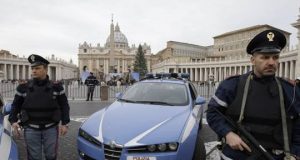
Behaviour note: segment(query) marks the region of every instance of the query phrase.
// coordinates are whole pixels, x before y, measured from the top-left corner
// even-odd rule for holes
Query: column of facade
[[[285,63],[284,74],[284,78],[288,78],[288,62],[283,62]]]
[[[287,69],[288,67],[287,72],[287,78],[291,79],[292,75],[291,77],[291,61],[288,61],[287,64]]]
[[[103,58],[103,70],[104,74],[107,74],[106,63],[107,63],[105,58],[104,60]]]
[[[190,81],[194,81],[194,79],[193,68],[189,68],[190,72]]]
[[[200,66],[199,71],[199,81],[203,81],[202,78],[202,68]]]
[[[120,59],[117,59],[117,73],[120,73]]]
[[[109,67],[110,63],[109,65],[110,61],[109,59],[106,59],[106,72],[108,75],[109,71]]]
[[[237,73],[237,66],[234,66],[234,75],[238,74]]]
[[[125,58],[124,60],[124,72],[127,72],[128,68],[127,60]]]
[[[22,79],[26,79],[25,76],[26,72],[25,74],[25,65],[22,65]],[[50,72],[50,69],[48,67],[48,72]]]
[[[4,72],[3,70],[4,75],[4,79],[7,80],[7,64],[4,63]]]
[[[282,76],[283,68],[283,62],[281,62],[279,66],[279,72],[278,76],[280,77],[284,77]]]
[[[19,70],[20,65],[17,64],[16,67],[16,79],[19,80],[20,78],[20,76],[19,73],[20,75]]]
[[[196,66],[195,71],[195,81],[199,81],[198,72],[198,68]]]
[[[296,64],[295,60],[292,60],[291,63],[291,72],[290,76],[291,74],[291,79],[294,79],[292,80],[296,79],[295,70]]]
[[[59,74],[58,71],[59,73],[58,69],[59,71],[59,67],[55,67],[56,72],[55,73],[56,80],[59,80],[59,76],[58,78]]]
[[[207,81],[207,68],[205,66],[204,71],[204,76],[203,80],[206,81]]]
[[[218,81],[218,67],[215,67],[214,77],[214,81]]]
[[[13,77],[13,64],[10,64],[10,73],[9,71],[10,77],[9,77],[12,81]]]
[[[29,79],[31,78],[31,67],[28,65],[26,65],[25,72],[26,70],[28,71],[24,74],[28,77],[26,78]],[[27,72],[27,76],[26,74]]]
[[[97,75],[100,71],[100,59],[96,59],[96,65]]]
[[[203,71],[202,80],[205,81],[206,81],[206,77],[205,79],[206,76],[206,71],[207,73],[206,68],[205,66],[203,69]]]
[[[219,67],[218,78],[219,83],[222,79],[222,75],[221,70],[222,72],[221,68],[223,67]]]

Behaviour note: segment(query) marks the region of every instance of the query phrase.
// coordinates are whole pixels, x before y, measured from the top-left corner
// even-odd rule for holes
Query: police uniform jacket
[[[22,117],[26,121],[23,125],[27,123],[31,124],[39,124],[39,125],[56,122],[57,123],[61,121],[61,125],[65,125],[70,122],[69,111],[69,105],[65,94],[64,89],[61,83],[55,82],[50,81],[48,75],[45,80],[38,80],[34,79],[22,84],[19,84],[16,90],[17,90],[12,104],[12,110],[10,115],[9,120],[12,123],[16,122],[20,119],[22,122]],[[46,118],[41,117],[35,118],[38,116],[36,113],[42,114]],[[26,111],[26,116],[22,115],[23,111]],[[56,114],[55,118],[48,118],[54,115]],[[47,102],[51,102],[49,103],[53,106],[49,106]],[[29,116],[32,112],[33,117]]]
[[[87,77],[86,81],[85,81],[87,86],[90,86],[95,87],[93,86],[98,85],[99,81],[97,80],[95,76],[91,75]]]
[[[219,113],[218,113],[213,109],[217,109],[222,112],[226,115],[228,115],[227,109],[233,102],[237,96],[237,92],[240,76],[233,76],[223,81],[219,86],[215,93],[212,97],[208,104],[207,121],[211,128],[216,132],[219,137],[225,137],[226,134],[234,130]],[[293,124],[291,127],[291,137],[289,137],[291,140],[291,152],[299,157],[300,153],[300,120],[299,116],[300,110],[300,91],[298,87],[295,88],[293,85],[283,79],[279,78],[281,84],[283,89],[284,103],[288,118],[293,119]],[[256,81],[262,83],[267,80],[264,78],[259,78],[255,76],[251,71],[246,75],[253,74],[253,79],[250,81]],[[257,114],[263,113],[268,114],[264,109],[266,108],[264,107],[259,110],[257,110]],[[258,103],[263,103],[263,101],[256,101],[251,103],[253,104]],[[268,77],[268,81],[270,78],[275,82],[275,77]]]

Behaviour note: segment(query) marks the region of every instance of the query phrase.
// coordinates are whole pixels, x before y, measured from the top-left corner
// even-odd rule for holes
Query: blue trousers
[[[24,137],[27,148],[27,154],[28,160],[41,160],[43,159],[43,155],[45,156],[46,160],[56,160],[57,156],[58,140],[58,126],[55,126],[50,128],[41,130],[34,129],[27,127],[24,128]]]

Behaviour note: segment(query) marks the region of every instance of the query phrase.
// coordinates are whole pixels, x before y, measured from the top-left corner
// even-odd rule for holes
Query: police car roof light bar
[[[155,74],[149,73],[148,72],[142,80],[149,79],[172,79],[185,80],[189,80],[190,76],[188,73],[157,73]]]

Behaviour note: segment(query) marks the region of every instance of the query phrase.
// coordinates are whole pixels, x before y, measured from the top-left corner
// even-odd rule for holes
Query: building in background
[[[85,41],[83,44],[79,44],[78,53],[78,59],[80,74],[83,72],[83,66],[87,66],[88,70],[94,73],[97,78],[102,78],[110,73],[123,73],[128,72],[128,69],[133,69],[133,65],[135,60],[135,56],[138,48],[138,46],[133,45],[130,47],[127,39],[125,35],[121,31],[119,25],[114,26],[113,19],[110,28],[110,33],[103,47],[98,43],[95,47]],[[142,45],[147,63],[147,68],[150,72],[152,63],[151,56],[152,58],[151,50],[150,46],[145,43]]]
[[[279,29],[269,25],[258,25],[233,31],[222,34],[214,37],[214,45],[205,47],[186,43],[169,41],[166,48],[156,54],[157,61],[152,66],[152,73],[167,72],[189,73],[191,81],[221,81],[230,76],[238,74],[242,74],[252,70],[252,65],[250,62],[250,57],[246,52],[246,48],[251,39],[257,34],[264,30],[271,29],[277,29],[281,31],[285,34],[287,40],[287,44],[280,55],[279,67],[276,74],[281,77],[290,79],[294,79],[298,76],[300,76],[300,48],[299,50],[300,42],[300,14],[299,19],[291,25],[298,29],[298,43],[294,48],[290,44],[290,33]]]
[[[5,50],[0,50],[0,80],[23,80],[30,79],[31,77],[31,69],[30,64],[27,59],[27,57],[19,57]],[[49,79],[52,80],[73,79],[77,79],[78,77],[78,67],[74,64],[72,62],[67,62],[52,55],[51,58],[44,57],[51,63],[48,66],[48,71]]]

